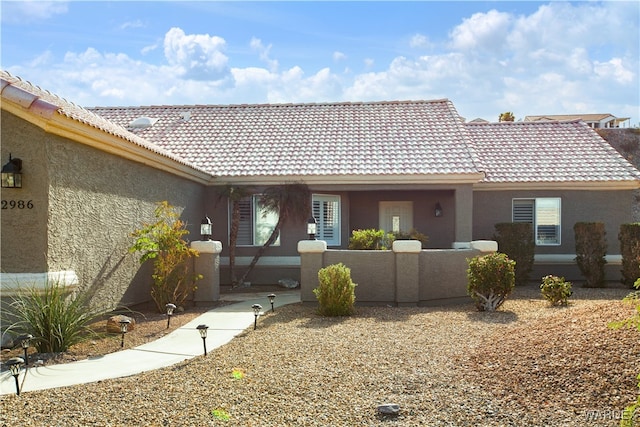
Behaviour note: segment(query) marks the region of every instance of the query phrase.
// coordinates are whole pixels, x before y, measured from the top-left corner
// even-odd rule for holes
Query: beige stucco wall
[[[202,203],[204,189],[202,185],[132,161],[47,133],[9,114],[3,113],[2,140],[3,153],[10,150],[24,161],[24,180],[22,193],[39,201],[32,212],[26,212],[19,218],[2,216],[2,270],[9,272],[32,272],[72,270],[79,276],[80,287],[90,290],[94,301],[109,305],[142,303],[149,300],[150,266],[140,267],[137,255],[127,253],[133,241],[129,234],[146,221],[152,221],[156,203],[165,199],[181,210],[183,220],[189,223],[192,239],[199,239],[199,224],[203,214]],[[23,232],[27,230],[17,244],[10,243],[12,250],[10,255],[5,251],[9,236]],[[37,264],[30,261],[31,257],[44,257],[46,262]]]

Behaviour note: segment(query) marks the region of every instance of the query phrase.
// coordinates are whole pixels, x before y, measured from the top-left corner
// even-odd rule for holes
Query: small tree
[[[154,214],[157,219],[156,223],[144,224],[142,228],[134,231],[131,236],[136,238],[135,242],[129,249],[130,253],[141,251],[140,264],[153,259],[154,270],[152,275],[153,281],[151,292],[151,296],[157,307],[159,312],[164,312],[166,303],[183,304],[189,294],[196,289],[195,282],[203,276],[189,273],[189,261],[200,254],[189,246],[188,242],[182,237],[189,233],[184,222],[180,220],[178,211],[165,200],[157,204]]]
[[[501,306],[506,298],[512,291],[515,285],[515,262],[509,259],[506,254],[496,252],[488,255],[475,257],[468,261],[470,267],[467,271],[468,281],[467,291],[476,304],[476,308],[480,311],[494,311]]]
[[[607,247],[605,237],[605,228],[603,223],[597,222],[579,222],[574,225],[576,252],[576,262],[582,274],[586,280],[585,287],[604,287],[605,280],[605,272],[604,267],[606,263],[605,259]]]
[[[504,112],[499,115],[499,122],[513,122],[515,121],[515,117],[512,112]]]
[[[313,291],[319,303],[319,314],[327,316],[345,316],[350,315],[354,312],[355,296],[355,290],[356,284],[351,281],[350,269],[343,264],[339,263],[320,269],[318,273],[319,286]]]

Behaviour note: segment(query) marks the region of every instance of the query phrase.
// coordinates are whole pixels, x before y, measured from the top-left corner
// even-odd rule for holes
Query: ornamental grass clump
[[[318,313],[324,316],[345,316],[353,314],[355,301],[355,287],[358,285],[353,282],[351,278],[350,269],[341,263],[326,266],[318,271],[319,286],[313,291],[319,303]]]
[[[46,281],[43,288],[29,287],[21,287],[19,292],[2,312],[2,324],[11,324],[7,329],[8,334],[14,335],[31,334],[33,338],[32,343],[38,353],[57,353],[67,351],[70,347],[87,339],[97,336],[90,326],[94,321],[105,314],[108,310],[90,306],[87,292],[79,291],[72,293],[63,283]]]
[[[501,306],[508,295],[512,292],[515,285],[515,261],[509,259],[506,254],[496,252],[488,255],[474,257],[468,261],[469,267],[467,271],[468,283],[467,288],[467,292],[475,302],[476,308],[480,311],[494,311]]]
[[[543,296],[552,306],[559,305],[565,306],[568,305],[568,299],[572,294],[572,284],[565,281],[564,277],[560,277],[552,275],[548,275],[543,277],[540,289]]]

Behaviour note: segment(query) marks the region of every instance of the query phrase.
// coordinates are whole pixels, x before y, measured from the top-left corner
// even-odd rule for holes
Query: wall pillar
[[[196,282],[197,289],[194,294],[194,304],[197,306],[202,306],[208,303],[219,300],[220,296],[220,254],[222,250],[222,243],[218,241],[195,241],[191,242],[191,248],[196,250],[201,254],[194,258],[194,273],[202,275],[202,279]]]
[[[298,242],[298,251],[300,254],[300,274],[301,302],[312,302],[317,300],[312,290],[318,286],[318,271],[323,268],[324,254],[327,250],[327,245],[325,241],[317,240],[303,240]]]
[[[395,297],[397,306],[417,306],[420,297],[419,288],[419,255],[422,249],[420,241],[412,240],[395,240],[392,247],[395,256],[396,272],[396,293]]]
[[[455,242],[468,242],[472,240],[473,220],[473,190],[471,185],[467,186],[461,187],[455,190]]]

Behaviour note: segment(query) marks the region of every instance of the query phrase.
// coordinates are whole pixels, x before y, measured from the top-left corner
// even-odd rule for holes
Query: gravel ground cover
[[[542,299],[536,287],[519,288],[497,313],[477,313],[472,304],[426,308],[358,307],[356,315],[345,318],[325,318],[315,314],[315,305],[296,304],[282,307],[260,318],[257,331],[250,328],[230,343],[205,355],[164,369],[97,383],[0,397],[1,406],[0,425],[41,426],[290,426],[470,426],[618,426],[621,409],[637,397],[636,376],[640,369],[640,337],[635,330],[612,330],[606,327],[609,321],[632,316],[633,308],[620,302],[627,289],[585,289],[576,287],[569,308],[552,308]],[[375,408],[384,402],[401,405],[398,416],[379,415]]]

